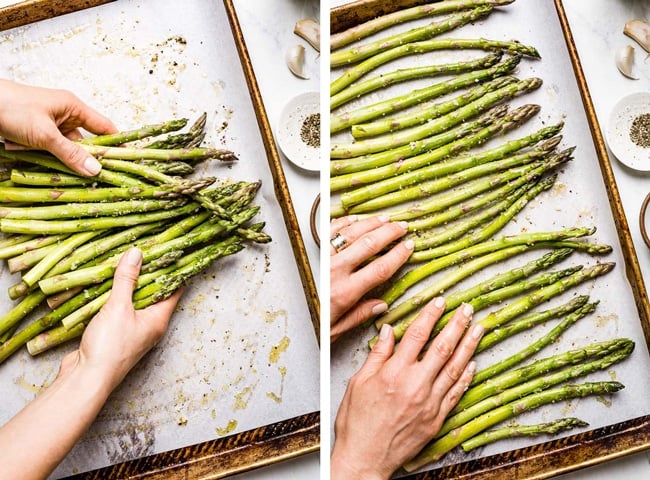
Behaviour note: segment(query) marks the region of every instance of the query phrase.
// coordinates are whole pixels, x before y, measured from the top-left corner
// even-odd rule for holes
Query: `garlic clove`
[[[642,20],[631,20],[626,23],[624,27],[624,34],[625,34],[634,40],[645,50],[650,53],[650,23]]]
[[[627,45],[616,51],[615,58],[616,65],[619,71],[625,76],[631,79],[638,80],[638,77],[634,76],[633,72],[634,54],[634,49],[631,45]]]
[[[296,22],[294,29],[294,33],[304,39],[316,50],[320,53],[320,27],[319,23],[314,20],[315,19],[308,18],[302,19]]]
[[[300,78],[304,79],[308,79],[310,77],[304,72],[305,54],[305,48],[301,45],[296,45],[289,49],[286,56],[286,62],[288,67],[293,74]]]

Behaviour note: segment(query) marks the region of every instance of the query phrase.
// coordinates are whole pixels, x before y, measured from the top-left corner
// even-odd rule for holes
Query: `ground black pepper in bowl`
[[[310,115],[306,117],[302,124],[300,132],[300,136],[302,141],[308,146],[316,148],[320,147],[320,113],[316,113]]]
[[[650,147],[650,113],[645,113],[637,116],[633,121],[630,130],[630,139],[638,146],[645,148]]]

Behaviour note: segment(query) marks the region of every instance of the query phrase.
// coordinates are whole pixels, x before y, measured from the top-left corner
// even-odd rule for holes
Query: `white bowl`
[[[642,114],[650,114],[650,93],[641,92],[624,97],[616,104],[610,116],[606,131],[606,136],[609,147],[619,161],[629,167],[636,170],[643,171],[650,171],[650,147],[644,148],[635,144],[630,137],[630,129],[633,122],[636,117]]]
[[[304,121],[311,115],[320,112],[319,92],[308,92],[299,95],[290,100],[284,108],[281,114],[279,124],[277,130],[277,137],[280,148],[286,157],[293,163],[299,167],[311,171],[320,171],[320,147],[313,147],[306,144],[301,138],[300,132]]]

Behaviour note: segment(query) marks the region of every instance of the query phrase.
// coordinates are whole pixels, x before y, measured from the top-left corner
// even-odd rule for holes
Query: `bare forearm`
[[[77,365],[69,371],[57,378],[53,384],[5,425],[0,428],[0,466],[0,480],[20,478],[26,480],[46,478],[64,458],[92,423],[101,409],[110,393],[110,388],[90,369]]]

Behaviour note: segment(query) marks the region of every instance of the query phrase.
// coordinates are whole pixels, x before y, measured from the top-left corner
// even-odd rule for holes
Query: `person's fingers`
[[[387,305],[384,301],[377,299],[370,299],[359,302],[350,310],[343,315],[335,324],[331,326],[330,335],[331,342],[336,341],[340,335],[352,329],[373,317],[382,313],[387,310]]]
[[[436,377],[433,385],[432,394],[438,398],[442,398],[456,382],[458,382],[462,374],[466,368],[473,355],[480,340],[484,333],[484,329],[479,323],[470,328],[459,343],[450,359],[444,366],[441,371]]]
[[[424,356],[423,361],[428,368],[433,378],[437,378],[439,373],[454,353],[456,346],[462,337],[472,317],[473,309],[470,304],[463,304],[456,309],[450,321],[435,338],[432,342]],[[448,371],[447,373],[458,375],[461,372]]]
[[[122,305],[132,306],[132,295],[140,270],[142,262],[142,252],[137,248],[132,248],[123,254],[115,271],[112,289],[108,302],[115,301]]]
[[[379,253],[390,244],[401,237],[406,233],[406,226],[401,222],[397,223],[385,223],[378,227],[368,232],[363,234],[357,239],[350,241],[350,245],[336,255],[337,262],[341,262],[348,266],[351,271],[373,256]]]
[[[149,338],[151,342],[150,346],[153,347],[162,337],[166,331],[171,317],[183,293],[183,289],[179,289],[168,298],[162,301],[150,306],[143,310],[138,312],[138,318],[143,317],[149,334]]]
[[[435,324],[445,310],[445,302],[443,297],[437,297],[427,304],[420,312],[414,321],[407,329],[400,342],[394,357],[397,361],[410,363],[416,361],[427,341]]]
[[[345,237],[349,244],[351,244],[360,238],[364,234],[374,230],[389,222],[389,217],[384,215],[379,215],[361,219],[339,229],[338,232]]]
[[[83,136],[79,130],[79,129],[76,128],[62,133],[67,138],[72,141],[76,141],[80,140],[84,137]]]
[[[42,147],[49,151],[68,167],[81,174],[87,176],[93,176],[98,174],[102,168],[100,162],[85,151],[80,145],[66,138],[57,129],[48,139],[46,143]]]
[[[348,226],[357,221],[358,217],[355,215],[351,215],[347,216],[333,219],[330,224],[330,236],[333,236],[343,228]]]
[[[472,361],[465,367],[461,376],[448,391],[440,404],[438,415],[438,417],[442,423],[461,398],[466,390],[467,390],[476,370],[476,362]]]
[[[377,258],[367,265],[352,274],[351,277],[354,285],[366,292],[388,281],[395,273],[408,259],[413,252],[414,242],[410,239],[404,242],[401,242],[385,254]]]
[[[394,333],[392,328],[389,324],[384,324],[381,329],[379,334],[379,338],[377,342],[373,347],[360,371],[361,372],[366,375],[371,375],[380,370],[387,361],[391,358],[395,342]]]
[[[78,121],[79,125],[88,131],[94,134],[108,134],[117,132],[117,128],[112,121],[92,108],[87,105],[76,97],[76,107],[74,111],[74,115]]]

